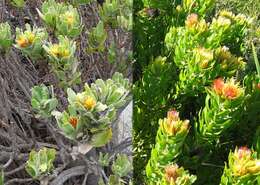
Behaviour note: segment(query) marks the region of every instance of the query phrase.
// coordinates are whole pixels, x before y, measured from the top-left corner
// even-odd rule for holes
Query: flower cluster
[[[176,110],[172,110],[167,113],[167,118],[161,119],[159,121],[159,127],[156,138],[156,143],[152,150],[150,159],[146,167],[146,175],[148,179],[149,184],[156,184],[156,182],[160,182],[164,185],[166,182],[163,183],[164,176],[162,172],[167,165],[171,162],[177,158],[181,151],[182,146],[185,139],[188,133],[189,127],[189,120],[184,120],[184,121],[179,118],[179,114]]]
[[[41,11],[37,10],[44,23],[50,27],[55,31],[56,35],[62,35],[67,36],[73,38],[77,36],[81,33],[82,29],[81,20],[80,22],[80,17],[76,8],[75,8],[71,5],[67,5],[64,3],[58,3],[54,1],[56,0],[48,0],[44,2],[42,6]]]
[[[219,76],[228,77],[232,77],[237,71],[245,70],[245,63],[241,57],[238,57],[232,54],[232,52],[239,53],[244,38],[245,38],[248,26],[249,26],[246,21],[241,21],[241,15],[237,15],[234,19],[230,20],[229,18],[222,16],[223,12],[217,17],[213,19],[212,23],[208,23],[196,14],[192,13],[187,18],[183,27],[172,27],[166,35],[165,38],[165,44],[170,54],[172,52],[173,60],[180,70],[179,81],[177,84],[177,95],[182,94],[195,96],[206,91],[204,87],[210,84],[212,80]],[[234,15],[230,12],[231,15]]]
[[[260,172],[260,160],[255,156],[257,156],[255,152],[251,151],[249,148],[245,147],[239,147],[241,148],[236,148],[234,152],[230,152],[228,160],[228,165],[225,166],[224,172],[221,179],[221,185],[228,184],[236,184],[240,185],[245,184],[247,185],[252,184],[257,184],[257,177],[259,176]]]
[[[220,63],[221,73],[225,75],[226,76],[231,76],[239,69],[244,69],[246,64],[243,60],[243,58],[241,57],[237,57],[231,53],[228,47],[224,46],[223,47],[217,48],[215,54],[217,58],[218,63]]]
[[[65,65],[74,61],[75,56],[74,56],[76,49],[76,43],[72,41],[70,41],[67,37],[59,36],[58,39],[59,43],[54,43],[56,44],[50,43],[48,43],[45,45],[43,47],[47,53],[49,58],[52,63],[57,63],[57,65]]]
[[[243,176],[249,173],[250,174],[256,174],[260,173],[260,161],[259,159],[255,159],[252,157],[252,153],[251,150],[246,147],[241,147],[238,149],[236,149],[233,155],[234,159],[233,157],[234,162],[232,166],[232,171],[235,177],[236,176]]]
[[[49,57],[49,62],[51,66],[53,71],[59,79],[60,83],[60,86],[64,88],[65,89],[71,86],[71,85],[80,83],[80,72],[77,71],[78,62],[75,56],[76,46],[76,42],[70,40],[66,37],[60,35],[58,38],[59,43],[48,43],[45,45],[43,47],[46,52],[48,57]]]
[[[232,78],[225,82],[224,81],[222,78],[218,78],[213,81],[213,88],[216,93],[223,98],[229,100],[233,100],[238,98],[243,95],[243,90],[240,86],[239,88],[239,84],[235,82],[236,81]]]
[[[82,141],[87,140],[91,142],[89,143],[96,147],[105,145],[112,137],[111,124],[115,119],[116,117],[117,110],[121,107],[126,103],[126,97],[129,91],[129,84],[128,80],[123,78],[122,74],[115,73],[112,78],[105,81],[101,80],[98,80],[90,86],[87,83],[85,86],[85,90],[79,93],[75,93],[72,89],[67,89],[69,105],[66,111],[60,112],[57,111],[52,114],[55,115],[58,125],[63,132],[66,137],[73,139],[77,139]],[[91,137],[91,139],[87,138]]]
[[[26,28],[24,32],[22,29],[17,28],[16,31],[16,38],[15,43],[16,41],[15,47],[21,50],[23,54],[24,54],[35,60],[43,58],[44,54],[44,51],[42,47],[43,43],[47,40],[48,34],[45,29],[41,28],[33,27],[32,29],[31,26],[28,24],[25,25]]]

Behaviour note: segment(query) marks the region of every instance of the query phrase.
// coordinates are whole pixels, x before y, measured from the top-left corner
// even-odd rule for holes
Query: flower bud
[[[175,184],[176,181],[179,175],[178,172],[178,168],[179,168],[177,164],[173,164],[175,165],[170,165],[165,167],[165,177],[166,181],[170,184]]]
[[[176,8],[177,13],[178,12],[181,12],[182,10],[182,8],[179,4]]]

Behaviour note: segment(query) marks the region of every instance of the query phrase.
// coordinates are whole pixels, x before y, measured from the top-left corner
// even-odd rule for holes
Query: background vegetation
[[[134,56],[135,60],[134,67],[134,97],[135,101],[134,112],[133,132],[134,142],[134,176],[135,184],[145,184],[145,167],[150,157],[151,148],[154,146],[156,133],[158,126],[158,119],[166,116],[166,112],[172,108],[177,108],[180,112],[182,118],[186,118],[192,120],[191,126],[194,124],[194,116],[198,114],[199,109],[204,106],[203,96],[196,98],[175,97],[176,89],[175,82],[177,82],[179,72],[166,51],[164,44],[165,35],[169,30],[170,26],[175,25],[181,25],[184,23],[178,22],[174,22],[174,15],[167,4],[176,5],[181,4],[181,1],[146,1],[134,0],[134,25],[133,29],[134,41]],[[223,171],[225,161],[227,160],[229,151],[238,146],[244,145],[251,146],[254,138],[258,123],[259,116],[253,115],[255,121],[249,123],[245,121],[242,126],[232,129],[226,138],[222,138],[222,141],[230,141],[228,142],[220,142],[219,146],[214,149],[210,158],[201,161],[197,169],[190,169],[191,173],[195,171],[200,178],[194,184],[203,185],[201,184],[213,185],[218,184]],[[207,21],[221,9],[231,10],[235,13],[242,13],[255,18],[250,33],[245,41],[246,49],[243,54],[247,64],[246,72],[249,76],[256,73],[255,65],[252,53],[251,41],[253,41],[256,47],[256,51],[259,59],[259,25],[260,7],[259,2],[253,1],[241,1],[237,0],[227,1],[217,1],[213,9],[205,16]],[[206,156],[200,149],[195,149],[187,155],[194,156]],[[191,164],[183,165],[189,168]],[[156,58],[160,55],[164,57]],[[188,160],[187,158],[179,161]]]

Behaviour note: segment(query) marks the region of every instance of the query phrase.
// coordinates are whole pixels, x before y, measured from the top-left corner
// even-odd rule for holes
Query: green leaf
[[[105,145],[111,140],[112,136],[112,130],[110,127],[109,129],[102,131],[93,135],[91,139],[90,144],[95,147],[101,147]]]

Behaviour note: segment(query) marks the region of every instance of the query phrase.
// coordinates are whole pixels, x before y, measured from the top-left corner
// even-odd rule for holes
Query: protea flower
[[[167,114],[167,119],[171,121],[176,121],[180,120],[179,116],[179,112],[178,112],[175,110],[170,110],[172,111],[168,111]]]
[[[167,118],[163,120],[161,120],[160,124],[165,132],[169,135],[172,136],[176,135],[177,133],[186,132],[188,130],[189,124],[189,120],[183,120],[185,121],[180,120],[179,115],[179,114],[176,110],[172,110],[167,113]]]
[[[188,14],[187,20],[186,18],[185,24],[188,28],[192,28],[196,26],[198,24],[199,20],[198,15],[194,13],[193,13],[189,15]]]
[[[235,83],[235,80],[233,78],[226,82],[221,78],[218,78],[213,81],[213,88],[216,93],[221,96],[225,99],[231,100],[236,99],[241,96],[241,95],[243,92],[241,88],[240,88],[238,83]]]
[[[74,59],[74,55],[76,48],[76,44],[75,42],[70,40],[66,37],[60,36],[58,37],[59,43],[46,43],[48,44],[43,46],[43,47],[46,51],[47,52],[49,57],[52,62],[54,61],[59,62],[69,62],[73,63]]]
[[[241,147],[238,149],[236,149],[233,155],[233,167],[232,169],[234,176],[243,176],[249,173],[250,174],[256,174],[260,172],[260,160],[253,158],[252,154],[254,153],[248,148],[246,147]],[[232,168],[232,163],[231,166]]]
[[[222,95],[222,91],[224,86],[224,82],[223,78],[220,77],[220,78],[215,79],[213,82],[213,88],[215,92],[219,95]]]
[[[163,185],[189,185],[193,184],[196,180],[196,176],[192,175],[190,175],[188,171],[187,171],[182,167],[180,167],[176,164],[169,164],[171,165],[167,165],[164,169],[165,169],[164,177],[164,181]]]
[[[226,83],[225,84],[222,90],[223,97],[226,99],[232,100],[237,98],[240,97],[241,93],[242,95],[242,89],[238,86],[240,85],[236,84],[234,79],[232,79]]]
[[[175,165],[170,165],[165,167],[165,178],[167,182],[171,185],[175,184],[175,182],[177,179],[179,175],[178,172],[178,168],[179,168],[177,164],[173,164]]]

